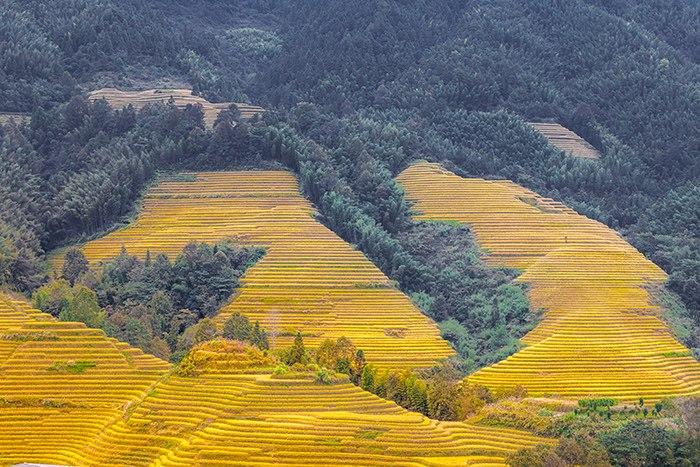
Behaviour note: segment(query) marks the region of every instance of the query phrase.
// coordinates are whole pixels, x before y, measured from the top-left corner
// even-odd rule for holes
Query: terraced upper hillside
[[[0,294],[0,425],[0,466],[29,461],[81,466],[212,465],[252,464],[307,465],[348,464],[369,465],[502,464],[506,454],[525,446],[548,441],[519,431],[472,426],[465,423],[433,421],[359,389],[345,380],[328,385],[315,383],[311,376],[299,373],[274,378],[266,368],[230,365],[240,344],[207,343],[199,351],[206,353],[207,366],[196,376],[176,376],[164,362],[106,337],[101,331],[86,328],[81,324],[59,322],[17,301]]]
[[[251,171],[241,172],[191,174],[195,181],[165,182],[152,189],[146,196],[142,212],[133,225],[86,244],[83,249],[87,258],[94,263],[117,256],[123,244],[131,255],[163,252],[174,258],[190,241],[213,242],[232,236],[247,244],[265,246],[268,250],[266,256],[244,275],[239,293],[218,315],[220,324],[232,313],[239,312],[261,323],[271,334],[272,347],[290,345],[296,332],[303,331],[306,344],[313,347],[326,338],[349,337],[358,348],[363,350],[368,361],[381,367],[410,368],[431,366],[454,352],[440,336],[436,325],[419,311],[406,296],[392,286],[388,278],[363,255],[313,218],[314,209],[299,193],[296,180],[292,174],[284,171]]]
[[[530,125],[547,139],[550,144],[555,147],[574,156],[586,159],[596,159],[600,158],[600,152],[589,143],[574,132],[556,123],[541,123],[531,122]]]
[[[645,258],[614,231],[550,199],[544,198],[511,182],[461,178],[436,164],[418,163],[405,170],[398,178],[405,188],[408,198],[414,202],[419,219],[451,220],[469,224],[478,242],[487,252],[486,261],[492,264],[521,269],[523,273],[517,280],[529,283],[531,306],[547,310],[542,323],[522,340],[528,346],[505,360],[469,376],[469,381],[493,387],[522,384],[532,396],[561,396],[569,398],[608,396],[620,399],[657,399],[669,396],[700,394],[700,365],[674,337],[660,317],[660,308],[653,304],[645,286],[663,282],[667,277],[662,270]]]
[[[30,115],[24,113],[6,112],[0,112],[0,125],[7,124],[12,121],[17,124],[21,124],[26,123],[30,120]]]
[[[177,107],[184,107],[189,104],[200,104],[204,112],[204,121],[207,126],[212,126],[221,111],[226,109],[233,103],[212,103],[201,97],[193,95],[191,89],[156,89],[141,91],[123,91],[113,88],[104,88],[90,92],[89,99],[93,101],[104,99],[114,108],[120,109],[130,105],[138,109],[155,102],[166,103],[171,99]],[[243,118],[251,118],[264,112],[264,108],[244,103],[235,103]]]

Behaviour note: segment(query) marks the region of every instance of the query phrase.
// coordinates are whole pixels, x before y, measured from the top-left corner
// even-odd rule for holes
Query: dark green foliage
[[[463,226],[437,222],[420,222],[399,234],[398,238],[405,251],[422,265],[421,281],[408,285],[411,289],[420,291],[412,295],[423,311],[439,323],[443,334],[466,360],[470,370],[501,360],[519,348],[518,339],[535,325],[537,315],[529,310],[528,300],[522,287],[511,283],[516,274],[512,271],[488,268],[480,258],[480,252],[467,228]]]
[[[193,346],[216,336],[218,331],[210,318],[229,298],[239,284],[238,280],[245,271],[263,256],[264,249],[239,247],[228,240],[214,245],[190,243],[172,264],[165,255],[159,254],[153,260],[148,253],[145,260],[130,256],[124,248],[118,257],[104,263],[100,274],[88,281],[81,276],[79,282],[73,287],[65,280],[57,280],[39,288],[33,295],[34,306],[66,321],[81,321],[92,327],[104,328],[108,334],[161,357],[178,359]],[[224,336],[249,341],[263,349],[269,348],[267,333],[256,323],[254,327],[241,315],[235,315],[224,327]],[[81,258],[80,254],[73,254],[74,258]]]
[[[363,351],[356,348],[349,339],[342,337],[336,340],[328,339],[324,340],[313,353],[315,362],[320,366],[332,372],[347,374],[352,382],[359,385],[366,364]]]
[[[600,441],[607,450],[610,458],[610,462],[615,466],[634,466],[638,465],[651,466],[680,466],[689,465],[690,451],[691,447],[689,442],[673,431],[659,426],[650,421],[640,420],[634,420],[615,430],[600,437]]]
[[[205,5],[200,3],[155,1],[146,3],[133,0],[58,0],[47,2],[36,0],[24,1],[10,0],[0,5],[0,39],[4,52],[0,62],[0,110],[32,110],[38,106],[47,106],[68,100],[77,90],[78,83],[112,86],[159,80],[166,76],[189,80],[196,91],[214,99],[238,101],[248,100],[246,93],[252,91],[260,69],[279,54],[281,39],[268,27],[274,18],[269,14],[278,2],[235,1],[229,2],[207,1]]]
[[[62,312],[68,308],[73,297],[73,289],[70,284],[65,280],[57,280],[48,283],[36,290],[32,296],[34,306],[39,309],[56,317]]]
[[[250,339],[250,342],[262,350],[267,350],[270,348],[269,341],[269,336],[267,331],[261,327],[257,320],[253,327]]]
[[[67,307],[60,311],[58,316],[61,321],[75,321],[85,323],[88,327],[102,328],[105,322],[105,313],[98,302],[96,293],[92,290],[79,284],[74,287],[70,301]]]
[[[578,401],[578,406],[584,413],[599,412],[602,410],[608,410],[618,402],[614,399],[606,398],[600,398],[598,399],[583,399]]]
[[[292,346],[288,349],[283,356],[283,361],[285,364],[290,366],[298,363],[300,364],[304,364],[308,362],[308,357],[303,340],[303,337],[300,332],[297,332]]]
[[[264,254],[264,250],[260,249],[239,247],[230,242],[222,242],[215,245],[190,243],[172,264],[165,255],[157,255],[152,261],[149,255],[145,261],[129,255],[125,250],[115,259],[104,264],[100,278],[95,286],[102,306],[109,310],[109,331],[135,345],[153,337],[166,336],[173,350],[180,347],[188,348],[201,340],[197,333],[206,334],[206,330],[192,327],[202,319],[211,317],[224,303],[238,286],[240,276]],[[189,329],[193,329],[183,345],[179,339]]]
[[[394,128],[414,143],[403,155],[453,161],[463,174],[508,177],[628,233],[632,243],[670,272],[670,289],[680,294],[697,322],[698,229],[692,229],[698,212],[696,190],[700,168],[697,117],[697,20],[700,14],[697,2],[613,1],[572,2],[491,0],[460,2],[421,1],[408,7],[400,2],[332,2],[321,10],[314,2],[300,1],[285,19],[294,25],[286,30],[283,52],[271,78],[273,98],[286,107],[303,100],[304,112],[292,111],[299,131],[330,150],[318,161],[331,160],[349,121],[356,120],[355,132],[363,135],[363,146],[354,151],[350,171],[364,164],[363,148],[373,148],[375,136],[394,142],[394,133],[365,134],[358,130],[370,120],[376,128]],[[570,158],[546,144],[523,120],[557,121],[577,131],[604,153],[599,163]],[[356,225],[350,204],[370,214],[354,197],[326,180],[336,174],[346,178],[345,187],[355,190],[343,160],[331,171],[302,168],[302,173],[316,178],[311,196],[321,187],[347,199],[346,207],[332,199],[333,215],[350,221],[344,225]],[[366,150],[394,173],[402,163],[401,153]],[[374,261],[378,253],[363,248]]]
[[[245,341],[251,338],[253,329],[248,318],[239,313],[235,313],[224,323],[223,336],[229,339]]]
[[[81,322],[91,327],[102,328],[105,322],[105,313],[98,302],[97,294],[91,289],[79,283],[72,287],[66,280],[56,280],[45,285],[36,290],[32,297],[34,306],[64,321],[72,321]]]
[[[233,134],[217,141],[228,151],[221,155],[210,142],[218,133],[220,125],[211,132],[204,131],[201,109],[192,106],[180,110],[172,105],[153,105],[137,113],[131,107],[116,112],[101,102],[92,104],[79,95],[66,104],[47,111],[36,109],[29,127],[8,127],[0,136],[0,282],[24,292],[30,292],[45,280],[43,260],[44,252],[72,240],[97,234],[133,210],[135,201],[155,176],[155,168],[184,167],[219,167],[250,163],[259,157],[258,142],[252,135],[256,130],[249,125],[237,125]],[[66,271],[73,283],[83,266],[73,265],[77,271]]]
[[[250,321],[244,316],[239,313],[234,313],[228,318],[224,324],[222,335],[226,338],[236,340],[249,342],[255,345],[262,350],[269,350],[269,340],[267,331],[263,330],[256,320],[255,325],[251,325]]]
[[[697,398],[663,400],[656,403],[650,411],[641,399],[637,404],[621,406],[611,399],[588,399],[579,401],[579,407],[572,412],[561,413],[553,417],[553,426],[540,434],[561,436],[556,446],[538,446],[534,448],[520,450],[509,458],[509,464],[518,466],[577,465],[652,466],[687,466],[696,465],[700,459],[700,442],[694,421],[697,417]]]
[[[700,318],[697,313],[700,308],[695,308],[692,313],[684,304],[677,295],[669,291],[664,287],[657,287],[649,289],[652,297],[663,309],[662,315],[668,324],[675,338],[691,349],[689,353],[700,359]],[[671,356],[682,356],[676,354]]]
[[[467,383],[462,380],[460,372],[448,364],[418,373],[410,371],[377,370],[371,363],[363,366],[358,379],[352,380],[358,386],[383,398],[390,399],[406,409],[422,413],[433,419],[459,421],[474,415],[486,405],[505,398],[513,398],[518,399],[526,396],[526,392],[522,387],[502,388],[496,396],[486,387]]]
[[[72,248],[66,252],[62,269],[63,277],[73,286],[82,274],[86,273],[89,269],[89,264],[82,251],[76,248]]]

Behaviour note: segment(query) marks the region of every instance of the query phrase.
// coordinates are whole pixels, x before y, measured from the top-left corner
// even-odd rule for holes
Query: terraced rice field
[[[348,382],[326,386],[317,384],[308,376],[297,376],[290,379],[276,379],[266,375],[239,374],[235,375],[206,375],[195,378],[171,377],[158,384],[150,395],[136,404],[127,419],[119,421],[105,431],[105,435],[90,445],[90,451],[106,453],[92,458],[99,464],[118,464],[170,466],[211,465],[328,465],[332,464],[385,465],[389,463],[428,465],[445,456],[455,463],[500,463],[508,452],[538,442],[537,438],[522,432],[432,421],[419,414],[407,412],[394,404],[363,391]],[[121,439],[117,447],[113,446],[112,437]]]
[[[436,325],[419,311],[406,296],[391,286],[389,279],[362,254],[314,219],[314,208],[299,193],[295,176],[285,171],[251,171],[222,173],[197,173],[195,182],[165,182],[152,189],[146,196],[142,212],[134,224],[127,228],[86,244],[82,249],[92,263],[116,257],[123,244],[131,254],[144,256],[148,250],[153,254],[161,251],[174,259],[189,241],[213,243],[232,236],[247,244],[267,247],[267,255],[245,274],[238,295],[218,314],[219,325],[232,313],[239,312],[260,323],[270,332],[273,347],[290,345],[296,332],[302,330],[306,345],[314,347],[327,338],[349,337],[364,352],[367,360],[380,367],[403,368],[427,367],[453,354],[451,347],[440,336]]]
[[[493,388],[521,384],[527,388],[531,396],[559,396],[569,398],[605,396],[626,400],[642,397],[652,400],[673,396],[700,394],[700,364],[688,354],[688,349],[676,341],[660,316],[660,308],[653,304],[645,287],[665,281],[666,274],[631,246],[618,234],[604,225],[580,215],[560,203],[540,196],[511,182],[461,178],[436,164],[418,163],[404,171],[398,178],[418,213],[417,218],[463,222],[471,227],[478,242],[487,252],[486,261],[494,265],[517,268],[523,271],[518,281],[527,283],[532,307],[546,309],[543,321],[523,339],[527,347],[503,361],[474,373],[467,379]]]
[[[149,388],[169,370],[169,364],[120,342],[106,337],[102,331],[86,328],[83,324],[59,322],[19,301],[0,294],[0,428],[0,466],[26,461],[72,464],[85,452],[84,448],[104,427],[123,415],[124,407],[136,399],[145,395]],[[65,369],[72,363],[90,362],[91,367],[82,371]]]
[[[519,448],[549,441],[519,431],[472,426],[465,423],[432,421],[364,391],[345,381],[323,386],[304,374],[288,375],[283,379],[259,372],[214,371],[187,378],[171,374],[168,364],[76,323],[60,323],[18,301],[0,295],[0,445],[0,466],[27,461],[81,466],[298,465],[428,465],[503,464],[505,455]],[[49,369],[55,362],[91,360],[97,365],[79,373],[62,373]]]
[[[0,125],[6,124],[13,120],[16,124],[20,124],[27,123],[30,119],[30,115],[22,113],[17,113],[12,112],[8,113],[0,113]]]
[[[529,124],[545,137],[551,145],[568,153],[574,156],[587,159],[598,159],[600,155],[599,151],[578,135],[572,131],[556,123],[539,123],[533,122]]]
[[[233,103],[212,103],[199,96],[194,96],[191,89],[157,89],[142,91],[123,91],[113,88],[104,88],[89,93],[89,99],[93,101],[104,99],[114,108],[121,109],[131,104],[137,110],[151,103],[167,103],[171,98],[177,107],[184,107],[190,104],[200,104],[204,112],[204,120],[206,125],[211,127],[221,111],[226,109]],[[235,103],[243,118],[251,118],[264,112],[264,108],[244,103]]]

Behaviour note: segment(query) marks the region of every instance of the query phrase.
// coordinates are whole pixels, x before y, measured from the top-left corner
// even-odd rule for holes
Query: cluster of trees
[[[278,351],[280,363],[275,370],[275,374],[284,374],[291,370],[306,370],[310,368],[316,370],[316,381],[321,384],[331,384],[334,380],[334,374],[339,373],[347,375],[354,384],[359,384],[362,373],[366,365],[364,353],[361,349],[357,349],[349,339],[341,337],[336,340],[326,338],[316,350],[311,351],[305,346],[301,332],[297,332],[292,345]]]
[[[66,321],[80,321],[92,327],[102,328],[110,335],[165,359],[179,360],[193,345],[214,338],[219,333],[211,318],[228,299],[239,284],[239,279],[245,270],[261,258],[264,253],[261,249],[240,247],[231,242],[223,242],[212,246],[194,243],[188,244],[173,263],[163,253],[151,258],[149,253],[143,261],[124,250],[115,259],[103,263],[100,272],[93,272],[80,250],[72,250],[66,256],[62,277],[39,288],[32,296],[35,307]],[[252,343],[262,348],[269,348],[267,336],[257,323],[253,326],[241,315],[234,315],[224,326],[223,335]]]
[[[632,407],[615,407],[617,401],[605,399],[579,400],[579,409],[557,417],[556,430],[550,433],[562,437],[555,446],[542,445],[517,451],[509,459],[509,464],[518,467],[531,467],[585,465],[617,466],[628,467],[644,465],[655,466],[691,466],[700,462],[700,448],[696,431],[692,427],[693,417],[697,418],[697,407],[685,407],[686,401],[676,402],[668,401],[656,403],[649,411],[642,400]]]
[[[506,398],[514,398],[519,399],[527,395],[526,390],[519,386],[514,387],[494,393],[484,386],[464,383],[461,377],[462,373],[448,363],[422,374],[410,371],[379,371],[371,364],[365,366],[361,376],[360,387],[377,395],[394,401],[406,409],[422,413],[433,419],[458,421],[466,419],[478,413],[484,406]]]
[[[274,372],[278,374],[283,374],[291,370],[305,371],[311,368],[316,370],[316,381],[322,384],[332,383],[334,373],[345,374],[356,385],[383,398],[392,400],[406,409],[422,413],[434,419],[458,421],[463,420],[479,412],[484,406],[506,398],[521,398],[527,396],[523,387],[515,387],[494,393],[484,386],[473,384],[463,384],[461,371],[449,363],[420,373],[412,371],[378,370],[374,365],[366,363],[363,351],[356,348],[349,339],[342,337],[336,340],[326,339],[314,350],[306,349],[302,333],[297,333],[291,347],[281,349],[278,353],[280,363]]]
[[[698,130],[693,128],[693,58],[674,44],[692,45],[696,37],[686,43],[679,35],[692,35],[693,27],[681,32],[680,25],[690,23],[698,16],[698,6],[690,1],[677,1],[673,7],[650,0],[633,3],[637,14],[618,2],[578,2],[493,0],[460,2],[422,1],[407,8],[400,2],[385,2],[378,8],[374,2],[364,1],[351,4],[335,0],[321,10],[312,1],[299,1],[296,10],[284,19],[296,26],[285,31],[283,55],[275,65],[274,81],[280,102],[309,100],[337,113],[373,107],[406,109],[431,119],[447,110],[488,111],[504,108],[530,118],[555,119],[569,123],[578,106],[587,106],[596,120],[636,150],[662,176],[672,173],[682,177],[686,167],[697,163],[692,156]],[[679,24],[655,19],[685,16]],[[630,23],[625,19],[644,18]]]
[[[193,106],[181,109],[172,104],[154,105],[137,112],[131,107],[114,111],[103,100],[91,103],[82,96],[76,96],[67,103],[48,110],[36,109],[28,125],[0,125],[0,283],[28,294],[46,280],[43,253],[64,244],[82,240],[113,226],[134,211],[135,202],[159,171],[182,168],[227,168],[259,163],[261,137],[255,135],[261,123],[249,124],[241,121],[236,110],[227,110],[221,113],[213,129],[205,129],[201,107]]]
[[[261,327],[259,321],[252,324],[248,318],[236,312],[229,317],[224,324],[223,329],[221,334],[224,338],[238,341],[247,342],[256,346],[261,350],[269,350],[269,335],[267,331]]]
[[[512,270],[488,267],[481,258],[481,252],[466,226],[439,222],[419,222],[398,233],[397,237],[404,250],[419,262],[425,270],[421,287],[418,292],[412,292],[412,298],[426,314],[438,322],[443,336],[449,340],[464,359],[466,372],[500,361],[520,348],[519,338],[535,326],[538,316],[537,310],[531,310],[524,286],[512,283],[517,273]]]
[[[31,124],[24,126],[7,126],[0,129],[0,154],[2,187],[0,191],[0,243],[4,245],[0,273],[5,282],[24,292],[29,292],[44,280],[40,259],[45,251],[80,233],[90,234],[105,226],[130,210],[146,182],[154,173],[155,155],[136,138],[137,130],[133,111],[114,112],[103,103],[92,105],[78,97],[63,106],[48,111],[36,110]]]

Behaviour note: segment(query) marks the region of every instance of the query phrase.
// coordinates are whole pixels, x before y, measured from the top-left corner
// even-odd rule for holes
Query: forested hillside
[[[364,10],[339,1],[330,9],[315,9],[311,1],[297,10],[294,26],[289,26],[279,66],[271,77],[276,92],[275,101],[285,104],[303,99],[317,103],[321,111],[353,117],[358,114],[403,130],[417,142],[417,152],[433,159],[449,159],[466,174],[505,176],[566,202],[585,213],[627,233],[632,242],[671,273],[670,287],[682,295],[698,320],[700,261],[698,257],[697,182],[700,171],[697,119],[698,68],[690,52],[697,41],[697,4],[676,1],[670,10],[658,2],[611,3],[605,9],[583,2],[489,2],[419,2],[421,9],[407,9],[396,3],[383,1],[377,9],[367,3]],[[599,164],[562,157],[523,124],[523,120],[555,120],[578,132],[604,152]],[[681,16],[688,28],[683,28],[667,16]],[[383,159],[384,164],[395,171],[394,160]],[[684,220],[672,228],[673,218]],[[308,54],[308,43],[318,48]]]
[[[39,284],[34,257],[72,237],[101,230],[127,211],[155,171],[174,161],[228,168],[263,155],[284,162],[299,171],[309,196],[319,204],[326,223],[361,248],[407,290],[412,290],[404,264],[411,264],[396,238],[407,226],[408,205],[391,178],[410,161],[419,158],[448,161],[454,169],[470,175],[506,177],[560,200],[626,234],[631,242],[670,273],[669,288],[680,294],[697,324],[700,296],[699,228],[697,94],[698,5],[692,1],[662,2],[511,1],[326,2],[324,9],[310,1],[157,1],[63,0],[55,2],[5,2],[1,7],[0,111],[34,111],[33,123],[26,129],[4,129],[2,152],[6,211],[23,213],[4,217],[5,256],[25,258],[4,271],[5,280],[26,291]],[[158,112],[114,113],[98,105],[90,107],[72,96],[102,85],[141,87],[162,82],[188,84],[211,100],[251,100],[275,109],[252,137],[218,128],[209,133],[199,127],[197,112],[179,112],[180,124]],[[523,121],[527,120],[556,121],[576,131],[603,152],[599,162],[574,160],[551,147]],[[218,142],[233,138],[245,146],[249,156],[230,156]],[[102,202],[106,173],[120,195]],[[367,218],[372,227],[359,227],[359,218]]]

